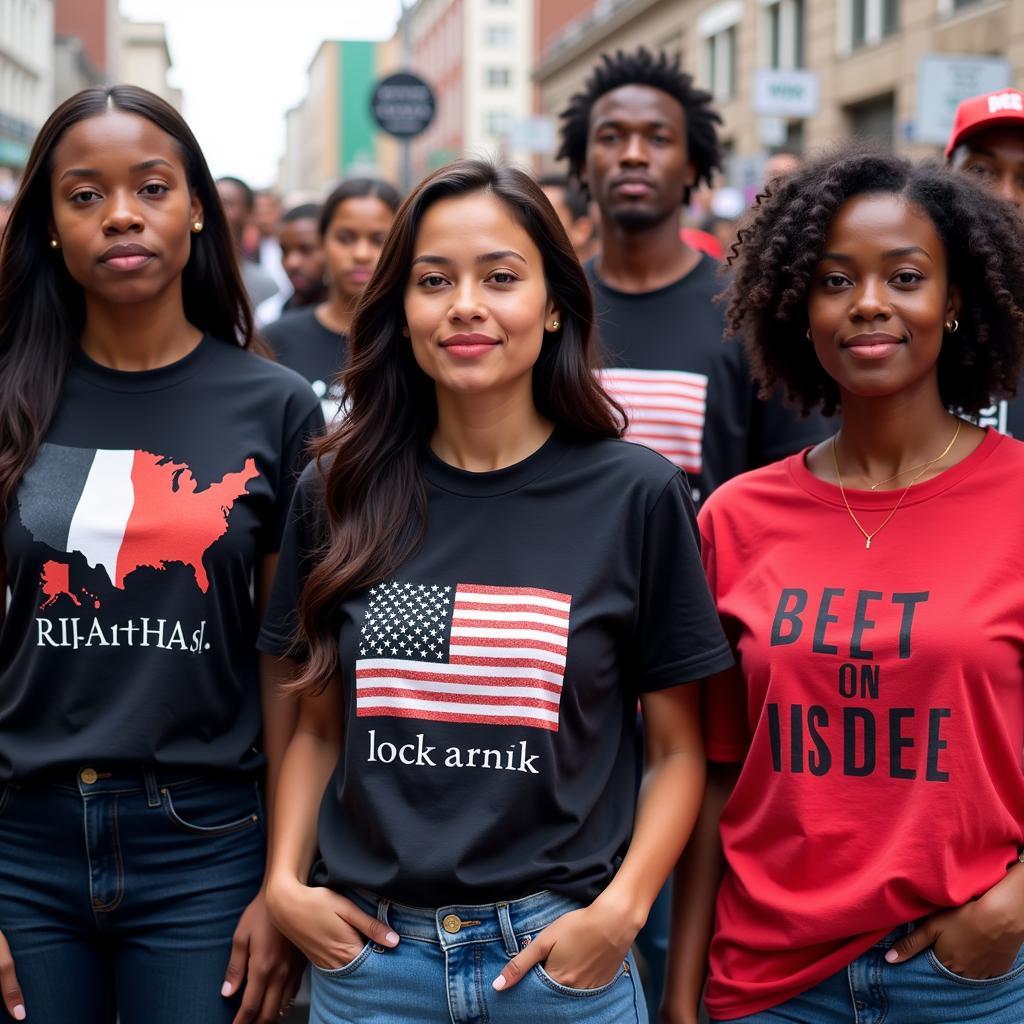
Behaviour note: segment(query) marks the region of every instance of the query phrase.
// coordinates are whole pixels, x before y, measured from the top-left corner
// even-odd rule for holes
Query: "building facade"
[[[729,183],[750,189],[758,184],[765,155],[778,146],[806,152],[850,135],[871,136],[915,157],[937,153],[959,98],[1024,82],[1024,0],[598,0],[587,5],[541,42],[535,73],[541,114],[553,119],[582,84],[602,51],[645,45],[682,54],[685,67],[713,93],[723,119]],[[580,7],[578,0],[551,0],[555,6]]]
[[[329,40],[321,44],[308,68],[308,90],[303,100],[286,114],[286,147],[280,163],[278,186],[284,196],[320,196],[345,177],[375,172],[377,167],[375,128],[370,113],[370,99],[377,72],[375,43],[367,41]]]
[[[0,169],[8,169],[0,175],[0,199],[7,198],[12,171],[24,165],[34,135],[51,110],[53,90],[54,56],[53,48],[54,12],[51,0],[0,0]]]

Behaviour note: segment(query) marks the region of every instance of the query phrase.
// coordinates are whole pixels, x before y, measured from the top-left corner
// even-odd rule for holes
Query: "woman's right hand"
[[[358,956],[367,941],[392,949],[399,943],[399,936],[383,922],[369,915],[350,900],[328,888],[307,886],[295,879],[272,880],[267,887],[267,902],[271,916],[279,930],[297,946],[315,966],[327,970],[336,970],[349,964]]]
[[[11,951],[4,935],[0,931],[0,991],[4,1005],[9,1015],[17,1021],[22,1021],[26,1019],[25,1001],[19,984]]]

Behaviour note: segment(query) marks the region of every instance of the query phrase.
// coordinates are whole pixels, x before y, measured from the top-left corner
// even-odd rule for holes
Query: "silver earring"
[[[59,248],[59,241],[56,239],[51,239],[49,243],[51,249],[55,250]]]
[[[813,342],[813,339],[811,333],[810,328],[808,328],[805,333],[806,338],[808,342]]]
[[[954,334],[958,331],[959,327],[959,322],[955,317],[951,324],[946,324],[946,329],[949,333]]]

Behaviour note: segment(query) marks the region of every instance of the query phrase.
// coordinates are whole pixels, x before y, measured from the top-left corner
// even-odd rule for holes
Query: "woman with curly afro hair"
[[[765,387],[781,386],[803,408],[843,413],[836,435],[796,456],[736,478],[711,495],[699,518],[705,569],[739,666],[708,684],[704,709],[710,780],[702,821],[679,873],[672,978],[663,1020],[693,1024],[706,973],[706,1005],[713,1022],[877,1024],[1020,1023],[1024,997],[1024,771],[1024,445],[971,420],[994,396],[1015,391],[1024,351],[1024,231],[1011,208],[943,169],[857,148],[821,159],[760,196],[733,249],[728,315]]]

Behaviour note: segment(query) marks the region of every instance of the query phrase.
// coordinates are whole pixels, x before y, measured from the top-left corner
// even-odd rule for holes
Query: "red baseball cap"
[[[945,155],[947,160],[956,148],[969,135],[981,129],[1003,125],[1011,125],[1019,127],[1024,131],[1024,94],[1015,89],[1005,89],[963,100],[959,105],[955,115],[953,128],[945,149]]]

